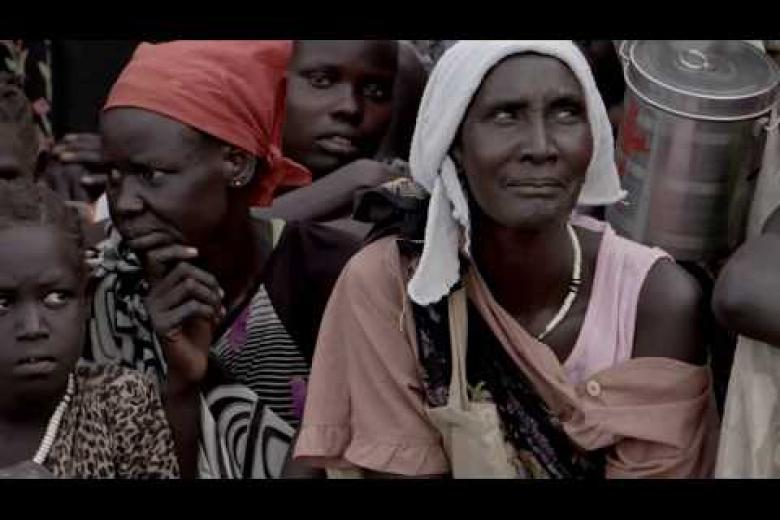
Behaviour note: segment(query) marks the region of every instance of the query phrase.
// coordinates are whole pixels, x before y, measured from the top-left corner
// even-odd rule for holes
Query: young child
[[[0,477],[139,478],[170,478],[178,476],[179,471],[172,437],[160,399],[151,383],[135,372],[115,366],[101,366],[78,362],[84,344],[87,276],[83,239],[77,215],[51,191],[26,179],[0,180]]]

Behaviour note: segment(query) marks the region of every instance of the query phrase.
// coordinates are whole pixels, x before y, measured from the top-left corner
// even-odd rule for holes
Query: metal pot
[[[758,170],[764,138],[763,123],[777,95],[780,76],[777,65],[757,48],[740,41],[675,41],[641,40],[630,45],[625,74],[627,89],[616,154],[622,187],[629,193],[625,200],[607,209],[606,217],[618,233],[638,241],[663,248],[680,261],[709,261],[721,259],[737,246],[744,236],[744,224],[752,194],[752,182]]]
[[[630,50],[633,45],[637,40],[616,40],[616,46],[617,52],[623,66],[625,68],[630,60]]]

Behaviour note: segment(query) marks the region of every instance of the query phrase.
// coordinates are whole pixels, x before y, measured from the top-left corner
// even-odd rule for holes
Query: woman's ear
[[[230,145],[225,145],[222,150],[223,162],[225,169],[225,176],[226,180],[231,187],[240,188],[250,184],[255,174],[257,163],[256,157],[250,153]]]

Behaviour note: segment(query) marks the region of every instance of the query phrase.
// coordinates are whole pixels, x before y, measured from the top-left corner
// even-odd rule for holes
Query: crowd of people
[[[612,44],[592,41],[206,40],[139,43],[101,102],[98,131],[54,135],[17,69],[0,75],[0,476],[15,478],[443,478],[456,477],[575,478],[773,476],[780,423],[774,413],[780,366],[772,357],[780,338],[776,316],[780,222],[780,192],[767,185],[755,231],[724,266],[712,296],[665,251],[618,236],[598,210],[624,198],[614,156],[623,89],[620,61]],[[712,314],[740,339],[724,416],[716,399],[710,326]],[[745,342],[764,344],[767,362],[746,373]],[[766,155],[780,155],[780,139],[769,136]]]

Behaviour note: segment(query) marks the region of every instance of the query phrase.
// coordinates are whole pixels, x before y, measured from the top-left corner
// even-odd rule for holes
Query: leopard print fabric
[[[59,478],[126,478],[139,479],[178,478],[179,470],[174,450],[173,438],[158,394],[152,383],[139,373],[122,367],[82,363],[75,369],[76,392],[63,418],[54,443],[44,465]]]

